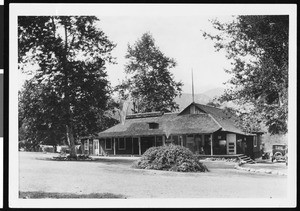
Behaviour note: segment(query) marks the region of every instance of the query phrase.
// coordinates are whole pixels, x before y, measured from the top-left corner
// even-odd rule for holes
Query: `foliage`
[[[215,47],[217,51],[224,49],[227,54],[227,58],[232,60],[233,69],[226,71],[232,75],[232,79],[228,83],[232,85],[232,89],[227,89],[225,94],[221,98],[222,101],[234,101],[241,105],[249,103],[254,107],[253,112],[260,114],[260,118],[266,125],[271,134],[287,133],[288,93],[288,45],[289,17],[281,15],[270,16],[238,16],[237,19],[229,23],[222,23],[216,20],[211,21],[214,27],[219,33],[216,35],[209,34],[204,32],[202,36],[212,39],[215,43]],[[252,116],[251,112],[248,117]]]
[[[188,172],[199,172],[197,171],[203,172],[208,171],[207,167],[199,161],[199,159],[188,149],[184,147],[172,144],[167,146],[152,147],[147,150],[143,155],[140,160],[135,163],[136,168],[148,169],[163,170],[171,171]]]
[[[128,62],[125,67],[125,72],[132,77],[122,82],[116,89],[119,93],[122,99],[131,99],[133,102],[133,113],[157,111],[173,111],[180,108],[173,99],[181,93],[182,82],[175,82],[170,69],[176,66],[175,60],[164,55],[156,45],[154,39],[150,33],[146,33],[132,46],[128,45],[128,48],[126,56]]]
[[[218,99],[214,98],[215,99],[210,100],[206,105],[214,107],[219,108],[221,107],[221,103]]]
[[[31,151],[37,147],[36,145],[35,147],[35,144],[28,140],[22,140],[24,141],[20,141],[18,142],[19,146],[19,150],[22,149],[24,149],[26,151]]]
[[[233,116],[235,122],[235,126],[236,126],[244,131],[245,133],[262,132],[263,130],[261,118],[261,114],[259,113],[252,107],[248,105],[241,105],[235,108],[231,107],[224,107],[223,110]]]
[[[108,62],[114,63],[114,60],[110,53],[115,46],[100,29],[98,29],[95,25],[98,20],[95,16],[20,16],[18,19],[19,53],[19,69],[27,73],[33,73],[34,77],[25,85],[24,89],[20,94],[20,119],[25,121],[24,123],[28,125],[29,134],[33,133],[32,139],[38,142],[45,140],[45,134],[41,140],[39,135],[42,135],[46,130],[47,135],[54,134],[59,140],[63,136],[66,138],[71,149],[71,154],[75,154],[74,140],[79,136],[92,134],[108,126],[103,124],[108,119],[104,117],[104,111],[108,109],[109,95],[111,91],[106,77],[105,64]],[[27,70],[33,67],[29,65],[38,65],[36,72]]]
[[[73,161],[77,160],[84,161],[90,161],[93,159],[89,156],[84,154],[80,154],[75,156],[67,155],[55,157],[53,157],[54,160],[61,161]]]
[[[54,145],[60,144],[65,137],[64,129],[60,123],[61,119],[61,112],[60,108],[58,104],[58,99],[56,95],[47,93],[50,87],[46,87],[46,85],[35,83],[34,79],[25,82],[23,90],[19,94],[19,126],[20,124],[19,133],[19,141],[24,141],[34,143],[37,145],[39,144]],[[44,104],[48,103],[51,107]]]

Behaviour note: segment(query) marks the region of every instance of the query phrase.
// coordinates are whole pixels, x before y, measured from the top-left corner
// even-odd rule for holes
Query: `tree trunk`
[[[76,156],[75,143],[73,133],[73,131],[72,126],[70,126],[66,125],[67,134],[67,138],[70,150],[70,157],[78,157]]]
[[[65,34],[65,43],[64,50],[63,61],[62,62],[65,73],[65,96],[67,115],[67,122],[66,126],[67,138],[70,150],[70,157],[77,157],[76,154],[74,138],[73,133],[72,116],[72,112],[70,106],[71,106],[70,102],[69,93],[68,74],[68,64],[67,55],[68,51],[67,36],[68,38],[67,31],[67,20],[64,24]]]

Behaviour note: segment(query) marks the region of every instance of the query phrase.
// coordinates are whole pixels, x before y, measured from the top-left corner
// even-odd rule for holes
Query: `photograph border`
[[[211,207],[294,207],[296,204],[296,168],[297,158],[296,151],[297,147],[296,126],[296,110],[297,106],[296,99],[296,66],[297,56],[296,41],[297,20],[296,5],[286,4],[248,4],[246,8],[243,4],[228,5],[224,4],[187,5],[189,4],[175,5],[158,4],[152,5],[132,4],[128,5],[124,4],[32,4],[10,3],[9,6],[9,90],[9,137],[10,141],[9,148],[9,207],[14,208],[38,208],[42,207],[49,208],[129,208],[138,207],[142,208],[155,207],[175,208],[184,207],[188,208]],[[190,11],[185,15],[195,15],[201,10],[201,14],[214,15],[208,11],[213,10],[216,15],[252,15],[261,14],[268,15],[275,14],[290,15],[289,40],[289,119],[288,125],[289,131],[288,135],[289,145],[288,193],[286,199],[270,198],[272,199],[249,198],[245,199],[241,198],[223,199],[224,198],[198,199],[116,199],[50,199],[18,199],[19,185],[19,175],[18,171],[19,167],[18,152],[18,115],[18,97],[14,83],[16,79],[18,67],[17,52],[17,16],[36,15],[93,15],[93,10],[99,9],[99,5],[103,8],[103,15],[114,15],[113,13],[120,15],[125,13],[137,11],[137,15],[151,16],[156,15],[166,16],[175,15],[177,11],[181,16],[184,11]],[[138,10],[133,7],[157,7],[152,14],[150,9]],[[167,9],[168,13],[161,13]],[[110,11],[112,6],[115,12]]]

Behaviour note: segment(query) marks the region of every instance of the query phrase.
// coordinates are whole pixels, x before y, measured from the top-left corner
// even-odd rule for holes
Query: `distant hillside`
[[[191,102],[192,104],[192,94],[186,93],[181,93],[183,94],[179,97],[176,97],[175,100],[176,103],[179,104],[179,109],[181,110],[188,106]],[[203,94],[195,94],[194,97],[194,101],[197,103],[206,104],[212,99],[208,96]]]
[[[203,94],[210,97],[211,98],[219,97],[220,96],[224,93],[224,88],[213,88],[215,89],[211,89],[202,93]]]
[[[224,89],[222,88],[214,88],[202,93],[194,95],[194,99],[196,103],[205,104],[206,104],[214,98],[214,97],[218,97],[222,95],[224,91]],[[176,103],[179,104],[179,110],[181,110],[188,106],[191,102],[192,104],[192,94],[188,93],[182,93],[181,97],[176,97],[175,100]],[[120,120],[119,113],[117,112],[113,114],[111,113],[110,115],[114,118]],[[128,113],[126,114],[132,114],[132,109],[133,107],[132,102],[131,102],[128,107]]]
[[[221,96],[223,94],[224,90],[223,88],[214,88],[202,93],[194,95],[194,100],[196,103],[205,104],[206,104],[214,98],[217,97]],[[187,106],[192,102],[192,94],[188,93],[182,93],[181,97],[177,97],[175,98],[175,102],[179,104],[179,106],[180,110],[184,109]]]

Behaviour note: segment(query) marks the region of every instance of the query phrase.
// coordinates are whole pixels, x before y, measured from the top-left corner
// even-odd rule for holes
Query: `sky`
[[[117,44],[116,48],[112,51],[112,55],[116,57],[117,65],[107,65],[107,70],[108,78],[112,86],[116,86],[125,78],[124,67],[126,63],[125,57],[128,44],[133,45],[145,32],[150,32],[155,40],[156,44],[163,53],[167,56],[175,59],[178,65],[170,70],[174,77],[174,81],[183,81],[183,93],[192,93],[192,70],[193,70],[195,94],[204,92],[210,89],[224,87],[224,83],[230,78],[229,74],[225,73],[224,68],[230,68],[230,63],[225,56],[225,52],[216,52],[213,41],[204,38],[201,31],[210,32],[216,32],[208,20],[217,18],[222,21],[228,21],[232,20],[232,15],[204,14],[200,12],[206,10],[201,7],[195,8],[191,7],[183,8],[185,7],[155,6],[151,7],[145,6],[137,6],[136,9],[131,6],[127,8],[123,6],[119,7],[109,7],[110,10],[103,8],[98,8],[88,14],[97,16],[100,20],[97,24],[109,38],[113,42]],[[21,88],[26,78],[31,78],[19,72],[19,89]],[[71,12],[73,8],[69,8]],[[168,13],[165,9],[169,9]]]
[[[216,18],[216,16],[206,16],[192,17],[186,16],[164,17],[141,17],[139,18],[127,16],[119,17],[103,17],[99,16],[100,20],[99,26],[114,43],[118,44],[111,54],[116,57],[118,65],[108,65],[107,71],[112,85],[116,85],[125,77],[124,68],[126,61],[125,57],[128,44],[133,45],[145,32],[150,32],[155,40],[156,44],[165,55],[175,59],[177,63],[176,67],[169,70],[173,73],[175,81],[182,81],[184,85],[183,90],[184,93],[191,93],[192,88],[191,86],[192,80],[191,73],[193,69],[195,93],[200,93],[208,90],[212,88],[224,87],[224,83],[229,79],[230,75],[224,72],[224,68],[229,68],[230,64],[223,51],[216,52],[212,41],[203,37],[201,30],[208,32],[215,31],[208,19]],[[231,19],[231,16],[218,17],[221,20],[227,21]]]

